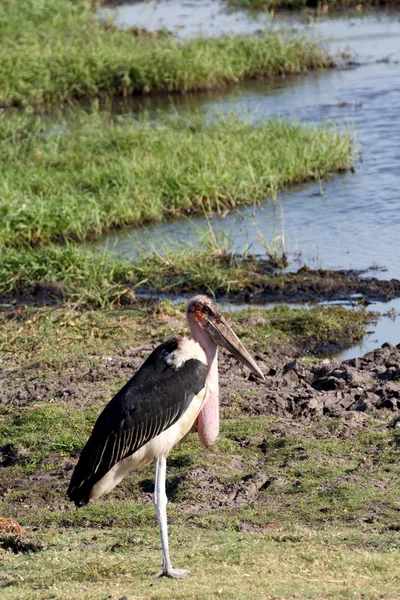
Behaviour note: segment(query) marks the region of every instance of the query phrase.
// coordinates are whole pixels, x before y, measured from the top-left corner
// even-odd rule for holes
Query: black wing
[[[83,449],[79,460],[73,473],[67,493],[70,499],[78,505],[88,503],[90,490],[117,462],[131,455],[144,445],[176,422],[184,413],[197,393],[205,386],[207,367],[201,361],[194,359],[187,360],[177,369],[166,362],[167,355],[177,349],[178,341],[174,340],[162,344],[155,349],[137,372],[113,398],[104,409],[96,421],[91,436]]]

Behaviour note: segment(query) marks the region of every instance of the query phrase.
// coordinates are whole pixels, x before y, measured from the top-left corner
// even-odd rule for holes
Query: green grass
[[[14,447],[29,453],[29,459],[22,461],[21,465],[25,472],[30,473],[35,472],[39,463],[53,452],[69,455],[81,449],[90,435],[90,431],[98,412],[91,409],[76,411],[65,406],[59,406],[51,404],[24,410],[23,413],[8,410],[2,411],[0,423],[0,433],[3,444],[10,444]]]
[[[155,222],[204,211],[221,211],[245,204],[251,204],[275,195],[278,190],[292,184],[322,177],[351,167],[354,146],[347,132],[341,133],[325,125],[305,128],[294,122],[276,119],[254,125],[235,116],[225,116],[208,123],[203,116],[161,118],[155,122],[145,117],[137,120],[110,119],[110,115],[94,109],[90,114],[77,110],[72,111],[68,123],[61,116],[58,124],[50,128],[45,117],[24,115],[14,112],[0,115],[0,230],[0,294],[39,284],[57,283],[67,298],[79,298],[102,305],[117,301],[124,295],[132,296],[132,287],[145,287],[149,289],[204,288],[215,293],[235,291],[250,283],[264,280],[255,266],[240,264],[210,232],[201,251],[194,246],[161,254],[145,252],[133,263],[122,262],[109,254],[91,250],[71,243],[99,236],[111,228]]]
[[[351,598],[376,600],[397,597],[399,582],[396,566],[399,558],[398,535],[394,525],[398,515],[398,441],[387,421],[368,418],[360,431],[354,431],[349,439],[340,439],[340,432],[347,429],[338,419],[322,419],[310,426],[300,427],[266,418],[242,418],[223,422],[220,440],[212,450],[204,450],[193,435],[171,454],[168,472],[170,539],[172,560],[175,565],[191,569],[191,577],[185,581],[153,581],[152,574],[160,568],[161,551],[153,506],[139,494],[152,485],[153,473],[150,467],[128,478],[105,500],[79,511],[59,508],[68,481],[57,476],[41,484],[46,465],[39,466],[35,475],[17,473],[18,467],[13,467],[18,485],[8,491],[0,505],[3,515],[12,515],[44,549],[33,555],[15,555],[10,551],[1,551],[0,583],[4,600],[42,598],[45,592],[63,600],[109,597],[117,600],[124,594],[138,598],[193,598],[197,600],[222,597],[249,600],[255,596],[263,598]],[[272,482],[251,501],[236,508],[210,508],[206,503],[214,494],[206,493],[194,513],[188,508],[194,497],[198,499],[196,479],[184,477],[199,465],[223,486],[242,481],[249,473],[265,471]],[[63,425],[65,407],[38,408],[27,435],[30,441],[39,414],[47,414],[53,421],[58,410]],[[42,439],[49,449],[59,436],[58,428],[43,429],[39,422],[37,443]],[[53,452],[51,468],[62,474],[61,461]],[[244,435],[251,441],[247,446],[237,443]],[[230,493],[226,492],[220,496],[222,502]]]
[[[0,293],[5,294],[38,285],[44,286],[48,284],[55,285],[56,296],[62,301],[72,300],[82,303],[104,306],[119,302],[123,296],[130,301],[133,297],[132,286],[141,281],[140,273],[143,267],[138,270],[127,264],[121,262],[108,253],[102,253],[69,244],[62,246],[52,244],[42,250],[5,248],[0,259]]]
[[[10,0],[0,3],[0,46],[2,58],[0,65],[0,106],[21,105],[43,105],[67,102],[79,98],[109,97],[158,92],[174,92],[210,88],[249,78],[269,77],[282,74],[299,73],[312,69],[333,66],[333,59],[318,43],[304,39],[286,39],[273,34],[258,36],[237,36],[179,41],[169,36],[158,38],[143,36],[134,37],[131,32],[105,26],[100,23],[90,2],[62,0]]]
[[[225,531],[191,530],[182,525],[171,528],[170,537],[174,564],[191,569],[191,578],[182,581],[154,580],[151,575],[161,567],[156,528],[148,526],[130,531],[120,528],[112,530],[87,529],[64,535],[51,531],[41,534],[47,549],[39,554],[16,556],[9,552],[2,555],[2,597],[6,600],[41,600],[45,597],[66,600],[96,600],[103,598],[118,600],[126,594],[129,599],[164,600],[214,600],[218,598],[244,600],[279,598],[377,600],[381,598],[393,599],[398,596],[399,582],[397,572],[399,554],[395,546],[395,533],[378,536],[344,527],[336,528],[332,527],[323,532],[307,528],[285,526],[264,534],[247,534]],[[381,547],[384,543],[393,545],[393,549],[386,551]],[[365,543],[367,539],[376,544],[369,547]]]
[[[288,308],[290,307],[280,304],[268,311],[265,323],[261,321],[256,327],[249,330],[245,327],[243,331],[243,338],[248,342],[255,340],[263,344],[274,342],[280,344],[284,342],[301,348],[311,344],[321,348],[330,344],[341,347],[350,346],[362,339],[365,333],[365,327],[374,320],[374,314],[361,310],[349,311],[342,306],[328,307],[316,307],[309,310]]]
[[[74,307],[25,308],[0,312],[0,366],[4,390],[28,390],[37,397],[18,405],[18,392],[7,405],[0,394],[0,462],[9,454],[15,458],[0,467],[0,516],[14,518],[43,549],[33,554],[16,554],[3,548],[0,534],[0,589],[3,600],[43,599],[80,600],[103,598],[172,599],[251,598],[327,598],[360,599],[396,598],[399,582],[396,569],[398,558],[399,436],[391,414],[363,415],[351,426],[351,421],[325,417],[307,421],[246,416],[238,410],[235,417],[222,420],[219,441],[210,449],[205,449],[194,434],[170,454],[167,481],[171,552],[174,565],[191,569],[191,578],[181,582],[153,579],[151,575],[160,568],[161,553],[155,513],[150,496],[153,484],[153,464],[129,476],[112,493],[99,502],[77,512],[65,498],[70,470],[102,407],[133,372],[132,360],[141,357],[140,345],[170,335],[187,333],[183,307],[166,302],[142,301],[126,309],[84,310]],[[327,338],[338,341],[363,327],[365,311],[347,311],[339,307],[317,308],[310,311],[279,307],[269,310],[249,309],[233,313],[234,329],[254,354],[288,344],[297,354],[311,334],[323,344]],[[227,505],[233,487],[244,485],[248,476],[263,474],[269,483],[236,507]],[[227,414],[237,392],[222,385],[223,414]],[[263,320],[249,329],[247,318],[256,316]],[[63,393],[75,385],[75,393]]]
[[[172,559],[177,566],[191,569],[191,578],[181,581],[163,579],[155,580],[151,577],[160,567],[160,555],[156,528],[147,525],[139,530],[118,528],[111,531],[94,528],[81,530],[65,536],[51,530],[40,535],[46,545],[46,550],[38,554],[16,556],[9,552],[2,555],[2,597],[6,600],[41,600],[45,597],[66,600],[96,600],[103,598],[118,600],[124,595],[133,600],[208,600],[223,599],[252,600],[256,597],[265,600],[276,598],[362,600],[394,599],[398,597],[399,581],[397,573],[399,553],[395,546],[396,533],[383,535],[366,533],[355,528],[329,527],[323,533],[310,528],[283,526],[263,534],[247,534],[227,531],[191,530],[182,525],[171,527]],[[392,550],[383,550],[383,544],[392,545]],[[366,545],[367,540],[372,542],[371,546]]]
[[[135,303],[123,309],[91,310],[78,309],[73,306],[40,309],[30,308],[21,309],[14,315],[8,311],[0,312],[0,352],[4,354],[1,364],[4,368],[10,363],[25,369],[33,360],[44,378],[47,371],[54,375],[59,365],[72,364],[71,356],[79,363],[89,361],[93,367],[98,366],[100,351],[107,355],[132,340],[137,344],[145,344],[150,340],[159,341],[171,335],[170,319],[175,319],[174,334],[187,336],[188,332],[183,305],[175,306],[168,301],[158,301],[148,300]],[[374,314],[363,310],[349,310],[342,307],[317,307],[310,309],[291,309],[283,304],[270,309],[248,309],[234,312],[235,329],[249,347],[259,344],[268,350],[277,346],[290,346],[297,356],[312,341],[314,346],[323,347],[329,343],[345,347],[359,341],[363,336],[365,327],[374,319]],[[257,327],[249,327],[246,322],[253,317],[259,318]]]
[[[58,126],[49,127],[46,118],[15,113],[0,115],[0,243],[3,252],[0,262],[0,293],[45,283],[57,283],[68,298],[83,295],[85,300],[105,305],[131,293],[132,286],[163,289],[202,287],[215,292],[229,292],[263,279],[255,266],[239,264],[210,232],[201,251],[194,246],[161,254],[145,252],[133,263],[122,262],[107,254],[82,248],[71,243],[99,236],[111,228],[155,222],[204,211],[223,211],[240,205],[254,203],[275,195],[278,190],[288,185],[317,178],[351,167],[353,150],[350,135],[325,126],[304,128],[297,123],[276,119],[255,125],[234,116],[227,116],[208,123],[202,115],[189,118],[166,117],[154,122],[145,117],[138,120],[117,119],[111,122],[109,114],[94,109],[90,114],[73,110],[67,124],[61,116]]]
[[[330,173],[348,169],[352,162],[352,143],[348,133],[341,133],[324,125],[307,127],[282,119],[274,119],[255,125],[234,116],[221,117],[210,123],[202,116],[186,118],[172,117],[153,122],[146,118],[137,120],[117,119],[111,122],[108,113],[100,113],[95,108],[91,114],[73,110],[68,124],[60,117],[59,126],[49,130],[45,118],[16,114],[0,116],[0,245],[17,246],[24,242],[34,245],[71,239],[83,240],[89,236],[96,236],[113,227],[159,221],[204,210],[213,211],[256,202],[272,196],[286,185],[322,178]]]

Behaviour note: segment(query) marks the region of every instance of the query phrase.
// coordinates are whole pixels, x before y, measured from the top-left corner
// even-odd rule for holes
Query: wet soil
[[[244,284],[242,289],[233,293],[222,285],[218,288],[214,287],[214,292],[219,300],[237,301],[249,303],[290,302],[349,301],[356,299],[359,304],[367,304],[378,301],[387,301],[400,297],[400,280],[396,279],[384,280],[373,277],[364,277],[364,272],[359,270],[326,270],[320,269],[312,270],[305,265],[296,272],[282,272],[273,261],[253,257],[249,258],[237,257],[237,262],[248,270],[247,275],[247,280],[251,279],[253,274],[254,283]],[[200,286],[198,281],[185,280],[182,273],[179,278],[180,282],[179,286],[174,285],[175,274],[171,274],[171,279],[166,272],[164,285],[157,288],[151,286],[151,293],[158,292],[162,293],[166,292],[178,295],[196,293],[209,293],[209,288]],[[147,293],[147,289],[136,291]],[[227,260],[232,261],[231,255]]]
[[[260,286],[252,286],[239,295],[239,299],[249,302],[254,300],[258,302],[279,301],[321,301],[325,300],[336,301],[350,300],[358,295],[360,302],[367,303],[378,301],[387,301],[400,296],[400,279],[382,280],[375,278],[364,278],[362,271],[352,270],[312,270],[307,267],[303,267],[296,272],[277,276],[270,281]]]
[[[0,310],[9,310],[10,306],[52,306],[61,305],[67,298],[62,286],[57,284],[43,284],[39,283],[32,286],[17,289],[5,294],[0,294]]]
[[[396,413],[400,412],[400,343],[397,347],[385,343],[382,348],[374,350],[363,357],[344,361],[329,359],[308,363],[297,359],[283,364],[279,359],[272,365],[264,383],[255,383],[258,387],[258,392],[252,399],[251,403],[242,401],[240,407],[243,413],[254,415],[275,415],[284,417],[291,416],[308,419],[321,415],[359,419],[353,413],[369,413],[375,410],[388,409]],[[352,413],[349,417],[346,413]]]
[[[303,301],[345,301],[357,299],[358,303],[365,304],[378,301],[387,301],[400,297],[400,280],[396,279],[385,280],[372,277],[363,277],[364,272],[359,270],[312,270],[305,266],[293,273],[282,273],[273,262],[255,257],[245,259],[238,257],[238,262],[244,263],[250,272],[254,273],[254,278],[257,283],[247,285],[241,290],[235,293],[229,293],[223,288],[213,290],[220,300],[228,300],[263,303],[278,301],[283,302]],[[9,293],[0,295],[0,310],[18,306],[57,306],[68,300],[68,291],[56,284],[37,284],[30,287],[17,289]],[[194,293],[209,293],[209,288],[201,289],[197,281],[184,280],[180,274],[180,286],[175,286],[172,278],[176,275],[171,272],[171,278],[165,273],[165,284],[157,288],[149,281],[149,288],[139,289],[135,288],[137,293],[142,292],[155,296],[166,291],[175,296]],[[135,294],[128,294],[120,300],[125,303],[135,302]],[[126,284],[127,288],[135,284],[129,280]],[[260,275],[265,277],[260,282]]]

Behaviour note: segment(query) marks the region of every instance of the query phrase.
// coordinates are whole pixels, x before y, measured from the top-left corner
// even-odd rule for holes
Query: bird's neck
[[[207,355],[208,363],[208,368],[206,380],[206,384],[208,389],[207,394],[206,401],[198,417],[198,431],[201,442],[206,446],[210,446],[214,443],[218,436],[219,430],[219,387],[218,364],[218,349],[216,345],[214,355],[210,360]]]
[[[217,345],[207,333],[195,324],[190,324],[193,337],[202,347],[206,355],[208,368],[206,377],[207,395],[205,403],[198,416],[198,432],[201,442],[206,446],[210,446],[217,439],[219,431],[219,392],[218,369],[218,349]]]

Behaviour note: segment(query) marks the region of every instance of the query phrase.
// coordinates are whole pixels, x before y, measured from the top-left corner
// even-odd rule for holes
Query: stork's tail
[[[89,495],[89,489],[84,485],[78,487],[75,485],[74,478],[72,478],[69,487],[67,491],[67,495],[70,500],[75,503],[76,508],[80,508],[86,506],[90,500]]]

